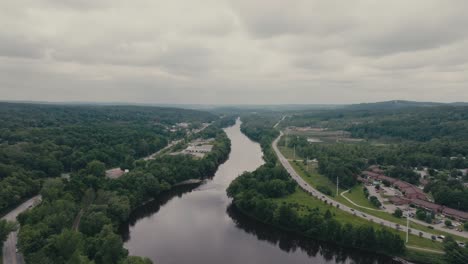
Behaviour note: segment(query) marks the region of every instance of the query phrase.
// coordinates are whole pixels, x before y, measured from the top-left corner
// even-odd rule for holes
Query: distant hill
[[[352,110],[384,110],[401,109],[405,108],[426,107],[432,107],[446,105],[450,105],[452,104],[433,102],[419,102],[415,101],[395,100],[391,100],[393,101],[388,101],[372,103],[367,103],[355,104],[345,107]],[[466,104],[466,103],[457,103],[460,104]]]

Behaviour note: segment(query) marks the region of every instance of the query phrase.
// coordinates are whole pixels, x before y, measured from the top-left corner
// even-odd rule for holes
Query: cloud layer
[[[263,103],[343,103],[377,101],[395,99],[430,101],[468,101],[468,32],[465,28],[468,23],[468,2],[461,0],[446,1],[440,0],[384,1],[240,0],[159,1],[151,0],[20,0],[0,2],[0,99],[7,100],[91,101],[155,103]]]

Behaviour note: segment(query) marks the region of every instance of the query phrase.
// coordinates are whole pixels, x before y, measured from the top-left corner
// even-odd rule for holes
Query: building
[[[389,198],[388,197],[388,201],[397,206],[400,206],[409,204],[412,202],[408,199],[397,196],[393,196]]]
[[[358,180],[365,183],[370,184],[374,181],[386,181],[401,191],[404,197],[394,196],[389,198],[388,201],[398,206],[410,204],[426,210],[431,211],[442,214],[448,217],[451,217],[459,221],[468,221],[468,212],[461,211],[430,202],[427,197],[425,193],[419,188],[409,183],[384,175],[382,170],[377,166],[371,166],[368,171],[363,171],[362,176],[364,177],[358,177]]]
[[[190,145],[192,146],[188,146],[184,151],[188,153],[201,153],[205,154],[211,152],[213,147],[213,145]]]
[[[450,208],[447,207],[443,207],[442,212],[445,216],[453,217],[455,219],[459,221],[468,221],[468,212],[466,212]]]

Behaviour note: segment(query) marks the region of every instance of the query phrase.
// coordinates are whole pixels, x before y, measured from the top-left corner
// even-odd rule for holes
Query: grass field
[[[378,217],[401,225],[406,227],[406,219],[402,218],[398,218],[384,211],[380,211],[370,210],[356,206],[341,196],[335,197],[336,189],[336,184],[326,177],[318,173],[313,165],[309,164],[308,174],[306,174],[306,167],[300,162],[289,162],[292,166],[305,181],[315,188],[318,186],[325,186],[331,189],[334,194],[330,197],[339,202],[347,206],[358,210],[364,213]],[[371,208],[375,208],[364,196],[361,185],[358,185],[353,188],[351,193],[344,194],[355,203],[359,205]],[[416,229],[437,235],[451,236],[460,241],[467,241],[468,239],[435,229],[431,229],[426,226],[416,223],[410,221],[410,228]],[[346,190],[339,187],[339,194]]]
[[[288,159],[294,159],[294,150],[291,148],[290,148],[279,146],[279,148],[282,154]],[[295,159],[302,160],[303,158],[301,157],[296,153]]]
[[[374,205],[366,198],[364,193],[363,186],[361,185],[357,185],[352,188],[346,193],[342,194],[345,196],[349,199],[353,201],[355,203],[361,206],[375,209],[379,209]]]
[[[366,220],[343,211],[333,206],[326,204],[320,200],[316,199],[305,192],[298,188],[296,192],[286,197],[281,198],[275,200],[279,203],[284,202],[292,203],[296,203],[303,206],[307,208],[319,208],[323,212],[328,209],[333,214],[336,219],[342,223],[350,223],[353,225],[371,225],[375,228],[386,228],[377,223],[372,223]],[[434,242],[428,239],[420,238],[419,236],[410,234],[409,242],[408,245],[424,248],[436,250],[443,250],[442,243]],[[387,228],[392,232],[397,232],[404,239],[406,235],[404,232],[400,232],[393,229]],[[300,214],[306,210],[297,212]]]

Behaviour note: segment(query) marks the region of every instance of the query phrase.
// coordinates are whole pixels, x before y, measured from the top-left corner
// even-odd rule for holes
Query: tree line
[[[41,190],[43,201],[40,205],[20,215],[19,219],[21,226],[19,237],[19,247],[28,263],[125,263],[152,263],[147,259],[128,256],[128,252],[123,247],[122,240],[118,233],[118,227],[127,221],[131,211],[143,203],[157,196],[178,182],[195,178],[203,178],[213,176],[218,166],[227,159],[230,151],[230,142],[223,130],[219,126],[201,133],[206,133],[210,135],[216,131],[213,151],[200,160],[187,155],[165,155],[149,161],[138,160],[134,162],[132,171],[117,179],[112,180],[105,177],[105,165],[99,161],[92,161],[84,168],[72,174],[70,180],[62,179],[51,179],[46,181]]]
[[[371,250],[391,254],[398,254],[404,252],[405,248],[403,240],[396,234],[385,229],[375,229],[371,226],[354,226],[349,224],[343,225],[337,221],[329,211],[324,212],[316,208],[301,208],[298,204],[287,202],[278,203],[275,199],[288,196],[296,191],[297,185],[290,177],[283,167],[278,163],[274,152],[272,156],[265,155],[267,163],[253,172],[246,172],[234,180],[227,189],[228,196],[233,198],[233,204],[243,212],[259,221],[315,239],[329,241],[343,246]],[[250,138],[263,143],[261,147],[265,150],[271,150],[271,143],[278,133],[273,127],[274,121],[269,121],[253,116],[244,120],[244,130]]]
[[[191,122],[196,123],[217,121],[217,116],[206,112],[169,108],[128,106],[52,105],[7,103],[0,103],[0,176],[0,215],[27,198],[39,192],[41,184],[45,178],[60,176],[63,172],[76,172],[83,168],[91,161],[98,160],[104,163],[106,167],[126,166],[127,162],[150,154],[157,151],[166,145],[172,139],[184,136],[184,131],[172,132],[168,130],[175,124],[181,122]]]

